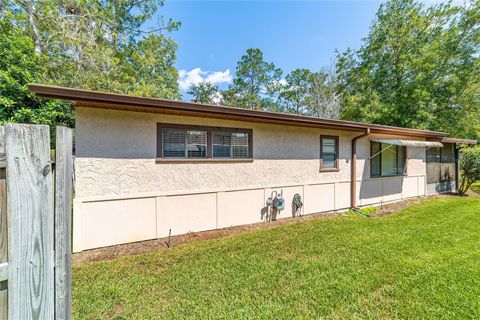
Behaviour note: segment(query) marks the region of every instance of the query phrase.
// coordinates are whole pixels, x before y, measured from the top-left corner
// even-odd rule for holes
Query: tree
[[[283,105],[283,109],[287,112],[299,114],[308,114],[312,101],[312,92],[313,82],[312,82],[314,75],[309,69],[295,69],[285,77],[285,83],[282,87],[279,96]]]
[[[480,59],[478,55],[480,48],[479,28],[480,24],[480,2],[476,1],[463,6],[455,6],[450,3],[434,5],[427,8],[421,3],[413,0],[391,0],[381,6],[366,38],[360,49],[356,51],[348,50],[338,56],[338,74],[340,81],[339,91],[341,95],[343,104],[341,117],[344,119],[399,126],[444,131],[459,137],[476,137],[480,132],[480,97],[479,93],[480,73]]]
[[[340,99],[336,92],[337,86],[336,76],[334,72],[334,67],[324,68],[318,72],[313,72],[307,69],[295,69],[285,77],[285,82],[280,92],[280,102],[284,111],[299,114],[328,118],[338,118],[340,111]]]
[[[462,194],[466,193],[470,188],[474,182],[480,180],[480,146],[469,147],[462,148],[460,153],[459,170],[460,168],[461,178],[460,183],[458,189],[458,193]]]
[[[229,89],[222,93],[223,97],[222,103],[228,105],[232,105],[251,109],[264,110],[275,110],[279,108],[276,102],[277,96],[281,86],[280,80],[283,72],[272,63],[264,61],[263,52],[259,49],[251,49],[247,50],[246,54],[242,56],[236,67],[236,74],[232,84]]]
[[[177,81],[178,75],[174,65],[177,46],[174,41],[164,33],[178,29],[180,23],[169,20],[163,24],[161,15],[158,23],[147,30],[143,25],[152,18],[164,1],[152,0],[61,1],[55,0],[14,0],[6,2],[5,9],[0,15],[8,18],[23,31],[25,35],[32,39],[35,53],[45,57],[45,67],[42,82],[72,87],[175,99],[180,99]]]
[[[337,119],[340,117],[341,107],[341,101],[337,92],[338,88],[338,79],[335,72],[335,68],[332,64],[331,66],[322,68],[322,71],[312,74],[311,103],[309,113],[314,116],[332,119]]]
[[[60,124],[74,127],[74,112],[69,103],[58,101],[36,99],[28,90],[26,84],[30,82],[36,82],[95,90],[174,99],[181,99],[177,84],[178,76],[175,65],[177,44],[165,33],[176,30],[180,23],[169,20],[165,23],[160,22],[149,29],[142,28],[146,21],[152,18],[164,1],[150,0],[61,1],[53,0],[5,0],[0,3],[1,36],[0,43],[0,122],[10,121],[47,124],[53,126]]]
[[[8,19],[0,16],[0,66],[0,123],[9,122],[18,122],[38,124],[74,126],[74,114],[69,104],[63,101],[38,99],[34,94],[29,91],[26,85],[31,82],[39,81],[44,73],[44,59],[35,52],[35,45],[31,38],[24,35],[22,30]]]
[[[219,87],[215,85],[210,82],[206,81],[202,81],[201,83],[195,84],[191,86],[187,93],[192,96],[192,101],[195,102],[211,104],[217,104],[220,99]]]

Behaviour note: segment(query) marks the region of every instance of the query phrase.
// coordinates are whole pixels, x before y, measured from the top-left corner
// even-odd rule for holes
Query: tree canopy
[[[462,5],[456,5],[452,2],[428,5],[416,0],[391,0],[381,5],[367,35],[359,49],[336,53],[335,65],[317,70],[298,68],[287,73],[266,58],[260,48],[249,48],[238,60],[232,84],[223,91],[211,83],[201,82],[193,85],[187,93],[197,102],[220,104],[259,110],[276,111],[397,126],[443,131],[458,137],[480,138],[480,1],[469,1]],[[35,82],[87,89],[180,100],[182,96],[178,86],[178,73],[175,67],[177,45],[168,34],[179,28],[180,23],[157,15],[158,11],[164,4],[164,0],[104,0],[100,1],[18,0],[0,0],[0,121],[16,121],[37,123],[74,125],[73,112],[68,103],[37,99],[26,88],[26,83]]]
[[[31,103],[26,103],[25,97],[35,100],[33,96],[27,93],[26,83],[35,82],[87,89],[173,99],[181,99],[177,83],[178,73],[175,67],[177,44],[168,36],[168,32],[176,30],[180,23],[169,20],[165,22],[160,18],[158,23],[149,28],[144,28],[145,22],[150,21],[165,1],[149,0],[127,0],[81,1],[69,2],[54,0],[12,0],[2,2],[0,6],[0,17],[2,25],[1,48],[0,60],[7,61],[1,64],[1,73],[9,75],[10,81],[2,81],[0,106],[6,109],[0,113],[0,121],[23,121],[32,122],[34,117],[24,118],[36,110]],[[49,106],[50,110],[44,114],[43,123],[56,123],[59,116],[69,117],[68,124],[73,127],[73,114],[67,104],[36,101],[37,105]],[[7,102],[10,92],[16,91],[25,94]],[[7,103],[11,104],[12,100],[18,108],[9,108]],[[17,60],[22,63],[16,65],[10,62]]]
[[[207,81],[203,81],[199,83],[192,85],[187,92],[189,94],[192,96],[192,101],[201,103],[212,104],[218,103],[220,98],[219,87]]]
[[[349,50],[338,55],[339,92],[342,98],[342,109],[341,118],[351,120],[406,127],[444,131],[460,137],[474,137],[480,135],[480,66],[479,62],[480,34],[480,2],[472,2],[465,6],[455,6],[450,3],[425,7],[422,3],[412,0],[391,0],[381,6],[367,36],[359,50]]]
[[[281,78],[283,71],[272,63],[264,60],[263,53],[260,49],[254,49],[252,48],[247,50],[246,54],[241,57],[236,66],[236,71],[233,83],[227,91],[223,95],[223,103],[227,105],[233,105],[253,109],[271,109],[274,102],[275,95],[278,91],[277,87]]]

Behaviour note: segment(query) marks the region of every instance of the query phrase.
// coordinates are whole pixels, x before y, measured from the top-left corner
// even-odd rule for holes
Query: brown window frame
[[[327,135],[320,135],[320,172],[337,172],[340,170],[339,167],[339,136]],[[334,139],[335,141],[335,153],[336,157],[335,164],[335,168],[324,168],[323,163],[323,155],[326,154],[334,154],[332,153],[324,153],[323,150],[323,140],[325,139]]]
[[[374,179],[381,178],[397,177],[408,176],[408,174],[407,169],[408,171],[407,147],[405,146],[401,146],[395,145],[396,150],[397,154],[396,160],[396,165],[398,168],[398,156],[399,150],[402,150],[403,156],[403,172],[401,173],[390,175],[383,175],[381,174],[382,166],[382,155],[383,151],[382,144],[389,144],[387,143],[383,143],[372,141],[370,141],[370,157],[369,161],[370,171],[370,178]],[[379,158],[380,174],[376,176],[373,172],[373,167],[372,163],[374,154],[373,149],[373,142],[381,144],[380,145],[380,149],[381,153],[377,155],[377,156],[381,157]]]
[[[157,131],[156,135],[157,141],[157,147],[156,162],[169,163],[187,163],[210,162],[253,162],[253,130],[251,129],[224,127],[196,125],[179,124],[161,123],[157,123]],[[163,129],[197,130],[207,132],[207,158],[185,158],[163,157]],[[213,137],[212,135],[214,131],[233,132],[248,133],[248,158],[229,158],[213,157]]]

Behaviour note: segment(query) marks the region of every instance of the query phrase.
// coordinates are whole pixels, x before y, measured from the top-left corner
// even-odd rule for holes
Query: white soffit
[[[443,147],[443,144],[439,142],[429,141],[419,141],[411,140],[389,139],[371,139],[371,141],[376,142],[395,145],[413,147]]]

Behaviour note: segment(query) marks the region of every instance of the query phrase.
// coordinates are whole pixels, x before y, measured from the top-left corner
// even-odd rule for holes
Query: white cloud
[[[180,89],[184,91],[191,87],[192,85],[197,84],[203,81],[207,81],[212,83],[216,85],[221,84],[227,84],[232,82],[232,76],[229,69],[227,69],[224,71],[204,71],[199,68],[195,68],[189,71],[185,70],[179,70],[179,81],[178,81]]]

